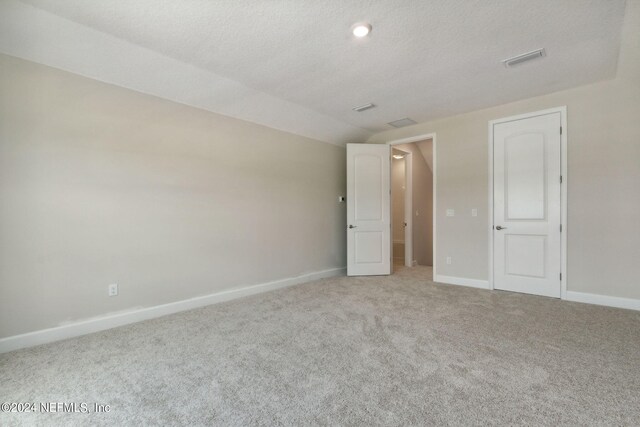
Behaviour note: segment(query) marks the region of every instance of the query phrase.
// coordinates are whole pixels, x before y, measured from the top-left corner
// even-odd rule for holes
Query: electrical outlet
[[[478,212],[477,208],[473,208],[472,210],[471,208],[471,216],[473,217],[477,217],[478,213]]]
[[[446,257],[446,264],[451,265],[452,263],[452,258],[450,257]]]
[[[118,295],[118,284],[117,284],[113,283],[115,284],[110,284],[108,287],[108,296],[112,297]]]

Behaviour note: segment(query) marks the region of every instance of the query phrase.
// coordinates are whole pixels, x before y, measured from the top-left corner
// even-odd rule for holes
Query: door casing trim
[[[502,123],[530,118],[555,113],[560,113],[562,131],[560,140],[561,142],[561,173],[562,177],[561,188],[561,223],[562,227],[561,240],[561,271],[562,277],[560,298],[563,300],[567,299],[568,276],[567,271],[567,238],[568,230],[567,205],[568,188],[567,147],[568,134],[567,123],[567,106],[561,106],[553,108],[497,119],[488,122],[488,155],[489,179],[488,183],[489,213],[488,217],[489,221],[488,227],[489,239],[489,288],[494,290],[494,235],[493,231],[494,223],[494,173],[493,154],[494,150],[493,131],[495,125]]]

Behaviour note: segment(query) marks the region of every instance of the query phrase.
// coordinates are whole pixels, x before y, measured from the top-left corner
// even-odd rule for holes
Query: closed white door
[[[388,275],[391,271],[391,249],[390,242],[391,232],[390,209],[390,146],[381,144],[347,144],[347,272],[348,276],[367,275]]]
[[[494,185],[494,216],[493,227],[494,249],[494,288],[499,289],[559,298],[561,294],[561,118],[559,111],[538,116],[493,124]]]

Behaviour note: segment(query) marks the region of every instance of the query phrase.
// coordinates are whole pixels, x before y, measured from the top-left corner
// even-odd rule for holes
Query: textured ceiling
[[[385,123],[408,116],[420,122],[539,95],[615,76],[625,0],[379,0],[375,1],[353,0],[214,0],[109,0],[99,1],[73,0],[5,0],[0,7],[0,51],[159,96],[331,142],[339,143],[363,140],[370,133],[391,128]],[[548,57],[510,69],[503,67],[501,59],[543,47]],[[368,21],[374,26],[369,38],[355,41],[348,29],[357,21]],[[358,114],[350,108],[370,102],[378,107]]]

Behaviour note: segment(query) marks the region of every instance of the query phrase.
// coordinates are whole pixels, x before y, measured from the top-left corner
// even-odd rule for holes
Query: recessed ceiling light
[[[372,29],[371,25],[367,23],[357,23],[352,26],[352,31],[353,35],[359,38],[360,38],[364,37],[368,35]]]

